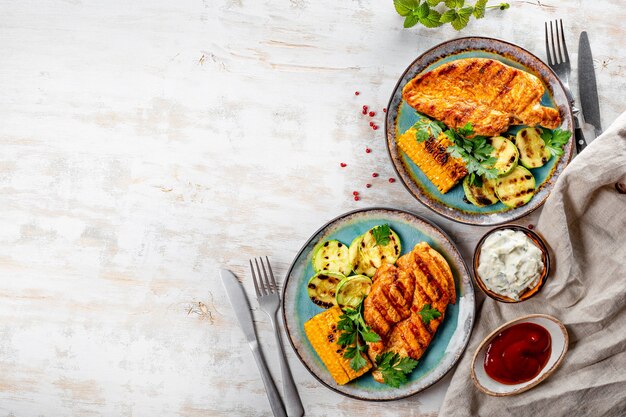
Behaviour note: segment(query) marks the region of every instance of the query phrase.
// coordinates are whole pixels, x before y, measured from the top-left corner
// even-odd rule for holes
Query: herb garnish
[[[467,138],[474,133],[472,125],[468,122],[463,128],[457,129],[449,129],[444,132],[453,143],[445,150],[454,157],[459,158],[465,163],[469,176],[470,184],[481,185],[482,181],[481,177],[489,179],[497,178],[498,174],[498,170],[492,166],[497,162],[497,158],[490,156],[494,149],[487,141],[487,137],[478,135],[471,138]]]
[[[361,342],[379,342],[380,338],[365,322],[362,315],[363,301],[354,309],[346,309],[338,322],[337,328],[342,331],[337,343],[344,348],[347,347],[343,356],[350,360],[350,365],[353,370],[357,371],[368,364],[366,360],[361,354],[366,352],[368,346]]]
[[[404,357],[400,358],[399,354],[392,352],[387,352],[376,357],[376,362],[377,368],[381,373],[383,377],[384,383],[392,387],[397,388],[402,384],[406,382],[407,380],[406,374],[412,372],[419,362],[408,357]]]
[[[437,138],[446,126],[442,122],[434,120],[431,120],[425,117],[421,117],[412,127],[416,130],[416,138],[419,143],[423,142],[429,139],[430,137]]]
[[[545,146],[553,156],[559,156],[563,154],[563,147],[569,140],[571,136],[571,132],[562,130],[558,128],[553,131],[547,130],[542,130],[541,136],[545,143]]]
[[[438,310],[431,308],[431,304],[425,304],[419,312],[418,314],[420,315],[425,325],[429,325],[430,321],[437,318],[441,316],[441,314]]]
[[[384,246],[389,243],[390,239],[391,230],[388,224],[377,226],[372,229],[372,233],[375,240],[375,246]]]
[[[457,129],[448,129],[444,131],[445,125],[438,121],[432,121],[425,117],[423,117],[411,127],[416,130],[416,140],[421,143],[430,137],[437,138],[442,131],[449,139],[453,143],[445,150],[454,157],[461,159],[465,163],[469,176],[470,184],[474,185],[481,186],[483,176],[488,179],[492,179],[498,177],[498,170],[492,166],[497,162],[497,158],[490,156],[494,149],[488,142],[486,136],[475,136],[471,138],[467,138],[474,133],[471,123],[467,123],[464,127]]]
[[[495,8],[502,10],[508,9],[511,6],[507,3],[503,3],[493,6],[486,6],[489,0],[477,0],[474,6],[464,6],[466,0],[393,0],[396,11],[405,18],[404,25],[405,29],[412,27],[419,23],[426,27],[431,28],[437,27],[449,22],[456,30],[461,30],[467,25],[472,15],[477,19],[483,18],[485,14],[485,10]],[[433,8],[444,2],[446,10],[442,13]]]

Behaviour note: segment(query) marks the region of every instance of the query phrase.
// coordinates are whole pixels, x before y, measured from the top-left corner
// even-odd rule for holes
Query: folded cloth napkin
[[[529,300],[516,304],[503,304],[487,298],[477,310],[477,319],[470,342],[454,374],[439,417],[463,416],[626,416],[626,193],[626,134],[626,112],[612,126],[573,160],[558,179],[541,213],[536,230],[545,239],[551,250],[551,262],[555,267],[541,292]],[[484,394],[475,387],[470,376],[470,364],[477,346],[494,329],[510,320],[530,313],[545,313],[561,319],[570,334],[569,350],[560,366],[550,377],[529,391],[513,396],[495,397]]]

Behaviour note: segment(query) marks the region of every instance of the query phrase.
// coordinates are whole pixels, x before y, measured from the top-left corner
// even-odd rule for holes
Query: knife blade
[[[596,78],[593,63],[593,59],[591,49],[587,32],[583,31],[580,36],[579,40],[578,59],[578,78],[580,102],[584,121],[589,124],[593,125],[596,137],[602,133]]]
[[[229,300],[235,312],[235,314],[246,339],[251,349],[259,369],[274,416],[279,417],[287,417],[286,411],[277,389],[272,378],[260,349],[258,340],[253,323],[253,318],[247,296],[242,285],[233,273],[223,268],[220,272],[221,279]]]

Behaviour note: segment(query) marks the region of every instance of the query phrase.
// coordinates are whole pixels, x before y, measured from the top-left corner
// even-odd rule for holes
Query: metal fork
[[[304,410],[286,359],[281,340],[279,328],[276,323],[276,314],[279,308],[280,302],[278,291],[278,287],[268,258],[265,256],[269,276],[262,258],[254,259],[254,264],[256,267],[256,272],[251,259],[249,260],[256,293],[260,307],[269,317],[274,331],[278,348],[280,366],[283,383],[283,393],[288,414],[291,417],[300,417],[304,415]]]
[[[580,153],[587,145],[581,126],[580,115],[580,110],[575,106],[575,102],[569,85],[569,81],[571,70],[570,60],[566,44],[563,28],[562,19],[558,21],[554,20],[554,28],[552,20],[549,23],[549,33],[548,30],[548,22],[544,22],[545,32],[545,39],[547,60],[549,65],[563,84],[565,92],[572,110],[574,118],[575,130],[574,128],[577,153]]]

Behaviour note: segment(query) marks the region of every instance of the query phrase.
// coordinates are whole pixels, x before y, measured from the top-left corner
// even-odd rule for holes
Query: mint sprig
[[[473,6],[465,6],[465,0],[393,0],[394,6],[398,14],[405,17],[404,24],[405,28],[413,27],[419,23],[425,27],[432,28],[440,26],[446,23],[450,23],[454,29],[460,30],[467,26],[472,15],[477,19],[484,18],[486,9],[497,8],[503,11],[511,6],[507,3],[503,3],[493,6],[487,6],[488,0],[477,0]],[[446,9],[435,10],[434,7],[438,7],[443,2]]]

